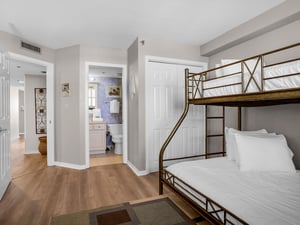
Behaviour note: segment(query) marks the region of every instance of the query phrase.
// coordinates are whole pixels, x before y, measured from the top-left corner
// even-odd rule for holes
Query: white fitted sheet
[[[179,163],[169,166],[167,170],[181,179],[192,187],[196,189],[245,221],[250,224],[266,225],[267,224],[278,225],[299,224],[300,218],[300,171],[293,173],[255,172],[241,172],[234,162],[223,157],[210,159],[192,161]]]
[[[242,85],[232,85],[230,84],[241,82],[241,74],[236,74],[238,75],[234,75],[227,77],[221,77],[217,79],[209,80],[203,83],[203,88],[212,88],[214,89],[209,89],[204,91],[204,97],[222,96],[227,95],[242,94]],[[285,89],[296,88],[300,87],[300,75],[294,75],[296,76],[291,76],[280,78],[265,80],[264,83],[264,91],[267,91]],[[296,61],[279,65],[264,68],[264,78],[277,77],[283,75],[289,74],[300,73],[300,60]],[[256,85],[253,80],[250,83],[246,93],[256,92],[259,91]],[[261,76],[260,72],[255,72],[254,76],[260,88],[261,86]],[[248,82],[250,75],[245,70],[244,79],[245,84]],[[213,88],[214,87],[221,86],[223,85],[231,85],[226,87]]]

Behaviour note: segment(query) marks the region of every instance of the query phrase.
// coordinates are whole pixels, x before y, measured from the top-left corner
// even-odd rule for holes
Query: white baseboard
[[[73,169],[79,170],[83,170],[89,168],[85,165],[80,165],[68,163],[55,161],[54,163],[53,161],[53,166],[57,166],[62,167]]]
[[[137,169],[128,159],[127,164],[131,169],[137,176],[143,176],[149,174],[149,171],[145,170],[141,170]]]
[[[40,152],[38,151],[28,151],[23,153],[26,155],[29,154],[40,154]]]
[[[14,136],[13,138],[12,136],[10,140],[12,141],[15,141],[19,139],[19,136]]]

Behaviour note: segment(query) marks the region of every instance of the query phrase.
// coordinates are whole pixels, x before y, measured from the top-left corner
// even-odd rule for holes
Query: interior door
[[[185,77],[184,69],[188,68],[193,72],[199,72],[203,70],[202,67],[194,67],[181,65],[153,62],[147,62],[146,89],[146,150],[148,158],[148,168],[151,172],[158,171],[159,155],[160,148],[175,125],[184,110]],[[170,143],[165,153],[165,158],[171,158],[191,155],[195,155],[197,153],[204,153],[204,136],[205,132],[204,127],[204,108],[200,106],[195,107],[191,106],[188,115]]]
[[[9,62],[6,55],[0,52],[0,200],[1,200],[7,188],[10,181],[10,127],[9,114],[10,116],[9,107],[9,93],[10,88],[9,79]]]

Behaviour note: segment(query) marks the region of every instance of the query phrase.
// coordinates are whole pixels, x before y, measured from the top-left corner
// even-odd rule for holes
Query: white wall
[[[44,75],[25,75],[25,84],[24,88],[25,102],[24,100],[25,106],[25,154],[38,153],[39,138],[40,136],[44,136],[47,134],[36,134],[35,113],[35,100],[34,89],[37,88],[46,88],[46,76]]]
[[[11,86],[10,89],[10,132],[11,140],[14,140],[18,138],[19,136],[19,87],[13,86]]]

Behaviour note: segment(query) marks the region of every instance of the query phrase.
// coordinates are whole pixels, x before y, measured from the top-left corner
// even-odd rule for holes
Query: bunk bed
[[[241,166],[236,161],[230,160],[226,157],[226,153],[225,144],[225,140],[228,136],[225,126],[225,115],[224,106],[237,107],[238,130],[241,130],[241,107],[252,107],[296,103],[300,103],[300,42],[292,45],[242,60],[228,61],[224,60],[223,64],[215,68],[198,73],[191,73],[186,69],[185,74],[185,108],[180,118],[161,148],[159,156],[159,193],[163,194],[164,185],[179,195],[185,200],[212,224],[297,224],[300,220],[299,212],[300,208],[300,172],[290,165],[291,173],[280,172],[242,173]],[[176,158],[165,158],[165,152],[169,144],[188,113],[190,105],[205,105],[207,114],[207,108],[211,105],[223,107],[222,116],[206,116],[206,132],[207,132],[207,120],[212,119],[220,119],[222,123],[222,134],[214,135],[206,134],[206,142],[205,153],[189,156],[184,156]],[[208,144],[208,138],[219,136],[223,139],[221,149],[217,151],[210,151]],[[265,140],[254,137],[252,139],[256,141]],[[289,149],[290,162],[293,154]],[[283,137],[284,141],[279,143],[287,143]],[[289,187],[288,190],[281,187]]]

